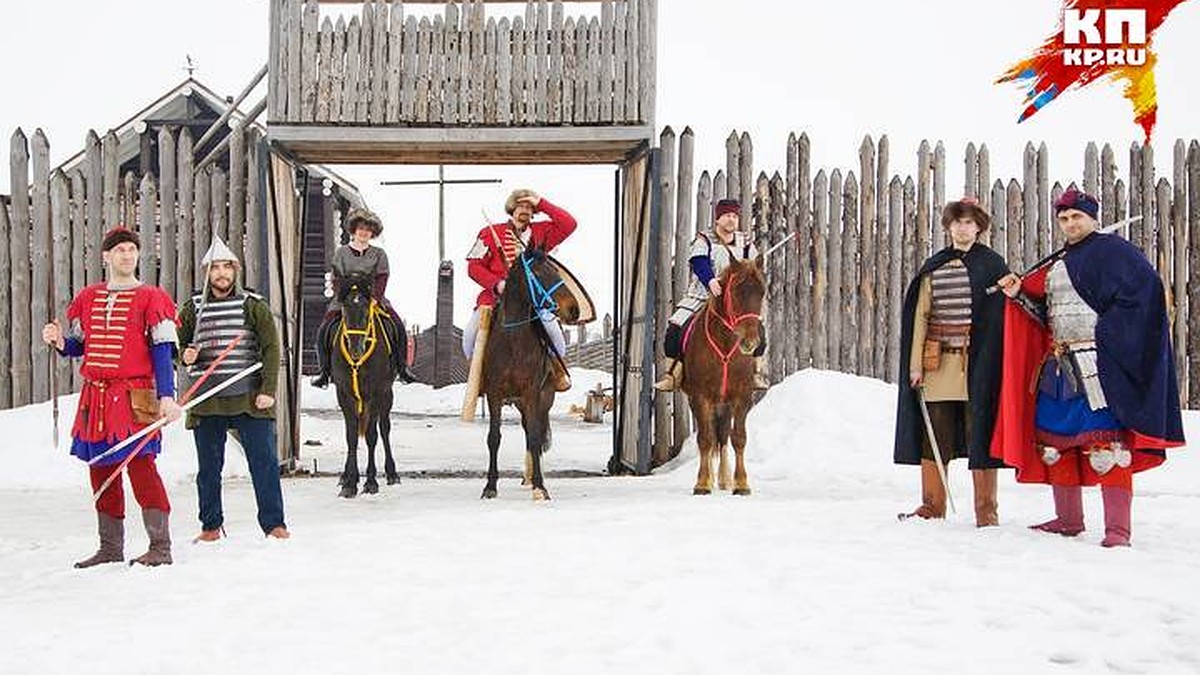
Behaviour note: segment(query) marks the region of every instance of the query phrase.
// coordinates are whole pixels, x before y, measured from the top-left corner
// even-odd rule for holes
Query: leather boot
[[[915,516],[924,519],[940,519],[945,517],[946,503],[946,493],[939,474],[935,461],[923,459],[921,463],[921,480],[922,504],[909,514],[901,514],[901,520]]]
[[[149,540],[149,547],[146,553],[130,561],[131,566],[135,563],[147,566],[167,565],[172,564],[171,547],[168,513],[157,509],[142,509],[143,520]]]
[[[571,388],[571,382],[569,373],[566,368],[564,363],[558,358],[551,358],[552,377],[555,384],[555,391],[560,393],[567,391]]]
[[[1083,512],[1081,486],[1064,486],[1054,485],[1053,490],[1053,497],[1055,506],[1056,518],[1046,522],[1030,526],[1031,529],[1072,537],[1081,533],[1085,530]]]
[[[976,523],[977,527],[999,526],[997,489],[998,484],[997,469],[986,469],[984,470],[972,470],[975,512]]]
[[[676,359],[669,359],[665,374],[657,381],[653,385],[654,389],[661,391],[675,391],[679,389],[683,380],[683,365],[682,360]]]
[[[333,321],[325,320],[318,328],[315,344],[319,373],[310,383],[315,387],[324,389],[329,385],[331,377],[331,363],[329,339],[329,334]]]
[[[1104,508],[1105,536],[1100,545],[1107,547],[1130,547],[1131,525],[1131,511],[1132,491],[1119,487],[1102,486],[1101,490]]]
[[[105,563],[120,562],[124,560],[123,555],[124,529],[122,520],[103,513],[97,512],[100,546],[96,553],[89,557],[74,564],[75,568],[84,569]]]

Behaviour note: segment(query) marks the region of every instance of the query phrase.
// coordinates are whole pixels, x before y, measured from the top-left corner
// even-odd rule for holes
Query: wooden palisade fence
[[[528,0],[522,16],[487,17],[483,1],[446,2],[443,13],[432,16],[406,15],[404,1],[367,0],[351,19],[322,14],[319,0],[272,0],[269,120],[275,122],[381,126],[391,124],[509,126],[642,123],[651,119],[654,91],[653,0],[602,0],[598,13],[566,18],[562,0]]]
[[[813,174],[808,135],[789,136],[784,171],[753,173],[753,142],[748,133],[731,133],[726,142],[726,166],[694,177],[694,137],[688,128],[678,138],[669,126],[659,136],[662,159],[659,242],[657,302],[657,364],[662,368],[662,335],[671,306],[686,289],[688,244],[696,231],[711,228],[713,204],[728,195],[743,202],[743,228],[753,232],[762,251],[795,232],[795,241],[783,247],[767,261],[768,305],[766,312],[769,372],[773,383],[804,368],[827,369],[895,382],[902,355],[898,353],[902,291],[923,260],[945,244],[939,214],[948,197],[976,196],[994,221],[985,239],[1018,272],[1061,245],[1062,240],[1052,216],[1052,203],[1072,182],[1100,198],[1102,225],[1136,214],[1144,217],[1125,234],[1144,251],[1161,275],[1168,297],[1181,394],[1187,407],[1200,408],[1200,284],[1188,283],[1200,265],[1200,247],[1188,244],[1200,240],[1200,142],[1177,140],[1172,147],[1170,176],[1156,177],[1154,146],[1134,143],[1128,151],[1128,173],[1119,178],[1114,148],[1088,143],[1082,177],[1051,181],[1048,146],[1025,145],[1021,177],[1006,180],[991,177],[989,147],[970,143],[963,152],[966,179],[961,189],[945,187],[946,152],[942,143],[921,142],[910,173],[892,173],[888,137],[862,140],[857,170],[819,169]],[[683,394],[655,394],[654,459],[658,464],[676,452],[689,432],[689,415]]]
[[[56,363],[59,394],[77,391],[82,381],[68,359],[53,359],[40,337],[42,324],[55,317],[62,319],[73,293],[104,278],[99,246],[104,232],[120,223],[138,231],[142,241],[139,271],[141,280],[164,287],[180,304],[203,283],[200,261],[215,233],[224,238],[243,261],[245,284],[262,290],[271,282],[262,263],[264,197],[259,178],[260,130],[241,126],[233,130],[228,172],[213,162],[197,171],[191,130],[163,127],[158,134],[158,164],[162,175],[119,173],[116,133],[87,133],[83,159],[65,171],[49,168],[49,141],[39,129],[30,140],[19,128],[10,139],[11,192],[0,202],[0,333],[11,337],[0,344],[0,409],[48,400],[49,366]]]

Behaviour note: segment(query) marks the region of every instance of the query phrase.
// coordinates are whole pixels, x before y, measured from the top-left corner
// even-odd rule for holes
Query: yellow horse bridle
[[[368,320],[366,329],[352,329],[347,327],[344,320],[341,324],[338,336],[338,341],[341,354],[350,369],[352,390],[356,403],[356,414],[361,415],[363,411],[363,400],[361,394],[359,382],[359,370],[363,364],[367,362],[374,352],[378,342],[378,333],[382,333],[384,343],[388,353],[392,352],[393,347],[390,343],[386,331],[381,331],[377,329],[381,311],[377,301],[372,299],[368,308]],[[366,348],[363,354],[357,358],[352,355],[349,348],[349,338],[358,336],[365,338]]]

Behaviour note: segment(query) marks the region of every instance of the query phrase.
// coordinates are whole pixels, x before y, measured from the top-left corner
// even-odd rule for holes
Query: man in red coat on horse
[[[505,208],[510,217],[506,223],[490,224],[481,229],[473,246],[468,255],[468,275],[483,288],[477,298],[474,312],[463,334],[463,350],[469,360],[473,354],[480,321],[481,307],[494,307],[505,288],[505,279],[512,263],[524,249],[536,247],[549,252],[563,242],[578,227],[575,218],[564,209],[528,189],[519,189],[512,192],[506,201]],[[560,358],[566,355],[565,338],[560,324],[552,312],[544,311],[539,316],[555,351]],[[570,389],[570,379],[559,359],[552,359],[557,391],[561,392]],[[534,221],[534,214],[544,214],[548,219]]]

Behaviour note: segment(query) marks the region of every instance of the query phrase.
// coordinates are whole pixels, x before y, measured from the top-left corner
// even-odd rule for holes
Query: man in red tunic
[[[473,353],[480,321],[480,307],[495,307],[497,298],[504,293],[505,281],[511,263],[526,248],[537,247],[549,252],[563,242],[578,227],[575,218],[565,210],[527,189],[519,189],[512,192],[506,201],[505,210],[511,216],[508,222],[486,226],[480,230],[475,243],[468,255],[468,275],[482,287],[477,299],[474,313],[463,333],[463,351],[469,360]],[[565,355],[565,340],[561,326],[552,313],[547,312],[540,317],[554,348],[560,358]],[[557,359],[552,359],[556,380],[556,390],[561,392],[570,388],[569,377]],[[547,220],[532,220],[536,212],[548,216]]]
[[[106,451],[162,416],[175,421],[181,414],[175,399],[173,359],[176,348],[175,305],[160,287],[144,284],[136,278],[140,240],[135,233],[120,226],[108,232],[102,242],[102,254],[108,270],[108,281],[87,286],[73,299],[67,310],[67,330],[55,322],[43,327],[43,338],[63,355],[83,358],[80,370],[84,380],[72,433],[72,454],[89,463],[92,488],[97,491],[136,447],[135,443],[112,455]],[[132,561],[151,566],[172,563],[168,519],[170,504],[154,459],[161,449],[161,438],[157,431],[126,468],[150,540],[149,550]],[[122,482],[118,477],[96,501],[100,547],[94,555],[75,564],[78,569],[124,560],[124,498]]]

